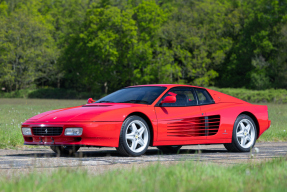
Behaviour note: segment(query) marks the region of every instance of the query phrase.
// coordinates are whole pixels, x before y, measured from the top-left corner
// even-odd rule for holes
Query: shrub
[[[44,89],[24,89],[7,93],[5,92],[0,93],[0,98],[39,98],[44,99],[42,98],[51,99],[87,99],[91,97],[98,99],[105,95],[101,93],[83,92],[79,92],[75,90],[68,89],[46,88]],[[255,103],[287,103],[287,90],[283,89],[276,89],[256,90],[252,90],[241,88],[223,88],[211,87],[209,88],[229,95],[243,100],[248,102]]]
[[[8,93],[4,92],[0,93],[0,98],[27,98],[54,99],[87,99],[91,97],[95,98],[96,99],[100,98],[103,94],[84,92],[79,92],[75,90],[67,89],[47,88],[43,89],[25,89],[17,91],[10,92]]]

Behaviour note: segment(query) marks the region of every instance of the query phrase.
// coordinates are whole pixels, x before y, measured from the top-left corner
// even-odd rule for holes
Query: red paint
[[[172,96],[176,96],[177,94],[172,92],[168,92],[168,94]]]
[[[50,111],[32,117],[22,124],[22,127],[62,127],[63,131],[61,135],[57,136],[24,136],[24,144],[31,145],[72,145],[97,146],[118,147],[120,130],[123,122],[131,113],[140,113],[148,118],[152,127],[149,127],[153,133],[153,146],[168,145],[181,145],[204,144],[227,143],[231,143],[233,126],[236,119],[242,112],[253,116],[259,127],[258,137],[270,127],[270,120],[268,120],[267,105],[255,105],[216,91],[206,89],[210,94],[215,102],[214,104],[193,106],[175,107],[163,107],[156,105],[165,93],[174,87],[198,87],[186,85],[162,84],[157,85],[148,85],[149,86],[163,86],[168,88],[150,105],[126,103],[92,103],[80,106]],[[83,136],[64,136],[64,130],[69,127],[83,127]],[[175,98],[175,94],[165,98],[163,101],[173,102]],[[206,117],[213,119],[211,122],[205,121]]]
[[[175,103],[176,101],[176,97],[174,96],[167,96],[161,101],[162,105],[164,103]]]
[[[87,104],[90,104],[95,102],[96,101],[91,98],[90,97],[87,101]]]

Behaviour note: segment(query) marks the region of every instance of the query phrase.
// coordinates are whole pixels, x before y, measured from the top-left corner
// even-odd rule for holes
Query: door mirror
[[[176,96],[166,96],[161,102],[161,104],[166,103],[175,103],[176,101]]]
[[[91,98],[90,97],[87,101],[87,104],[94,103],[96,101],[94,100]]]

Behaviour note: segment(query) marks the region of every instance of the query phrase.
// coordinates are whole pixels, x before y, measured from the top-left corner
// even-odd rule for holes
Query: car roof
[[[183,87],[193,87],[198,88],[202,88],[204,87],[200,87],[191,85],[177,84],[148,84],[144,85],[140,85],[128,86],[129,87],[134,87],[149,86],[154,86],[165,87],[169,88],[174,87],[180,87],[178,86]]]

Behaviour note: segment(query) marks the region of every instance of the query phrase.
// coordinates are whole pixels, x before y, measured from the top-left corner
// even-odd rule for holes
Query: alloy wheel
[[[125,136],[127,145],[132,152],[138,153],[142,151],[146,148],[148,141],[149,134],[147,128],[144,123],[139,120],[138,120],[131,121],[126,130]]]
[[[245,148],[249,148],[254,144],[255,138],[255,129],[252,123],[252,122],[247,119],[242,119],[238,124],[236,130],[236,138],[241,147]]]

